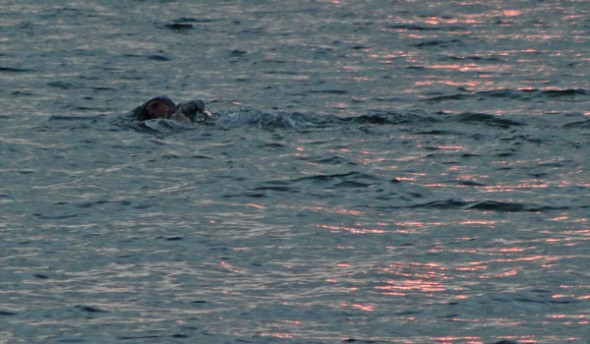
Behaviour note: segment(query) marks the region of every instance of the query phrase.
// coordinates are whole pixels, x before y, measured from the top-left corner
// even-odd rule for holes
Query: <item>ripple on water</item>
[[[585,8],[577,1],[523,3],[430,1],[426,7],[402,0],[385,7],[377,2],[307,1],[276,3],[268,2],[133,2],[80,0],[67,6],[41,1],[5,3],[0,17],[6,37],[0,57],[3,113],[0,117],[0,276],[0,337],[9,342],[173,342],[234,343],[301,342],[497,344],[524,343],[585,343],[588,321],[587,259],[588,221],[588,95],[584,32]],[[191,124],[162,120],[140,123],[129,119],[127,111],[162,92],[181,102],[200,97],[217,116],[205,123]]]

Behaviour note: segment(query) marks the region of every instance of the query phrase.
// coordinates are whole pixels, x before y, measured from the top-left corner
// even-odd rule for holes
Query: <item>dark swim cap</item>
[[[144,103],[139,109],[138,113],[136,114],[138,119],[142,121],[151,119],[156,118],[151,116],[150,116],[147,111],[148,110],[148,106],[151,102],[156,101],[160,101],[164,103],[172,109],[172,113],[176,112],[176,105],[169,97],[161,95],[163,96],[158,96],[151,99]]]

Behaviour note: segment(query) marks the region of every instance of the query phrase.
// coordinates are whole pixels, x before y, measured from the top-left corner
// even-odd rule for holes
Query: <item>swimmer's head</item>
[[[169,118],[176,110],[176,106],[172,100],[167,97],[163,96],[159,96],[151,99],[143,105],[142,114],[143,120],[147,120],[159,118]]]

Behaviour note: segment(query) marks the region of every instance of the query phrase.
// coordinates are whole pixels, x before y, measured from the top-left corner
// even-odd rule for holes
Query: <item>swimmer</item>
[[[151,99],[142,105],[133,110],[132,114],[137,120],[144,121],[156,119],[170,119],[188,123],[198,122],[202,122],[213,116],[211,112],[205,109],[204,101],[198,100],[193,100],[188,102],[176,104],[167,96],[159,96]]]

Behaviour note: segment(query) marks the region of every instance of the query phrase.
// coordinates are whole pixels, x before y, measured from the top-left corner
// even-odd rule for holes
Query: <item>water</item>
[[[500,343],[588,343],[590,314],[589,226],[590,57],[590,6],[584,1],[355,2],[351,1],[204,1],[197,4],[171,1],[66,1],[58,3],[31,1],[3,1],[0,24],[0,126],[0,343],[96,342],[155,343]],[[165,93],[178,102],[200,97],[221,118],[207,126],[155,121],[146,126],[128,122],[126,114],[148,98]]]

